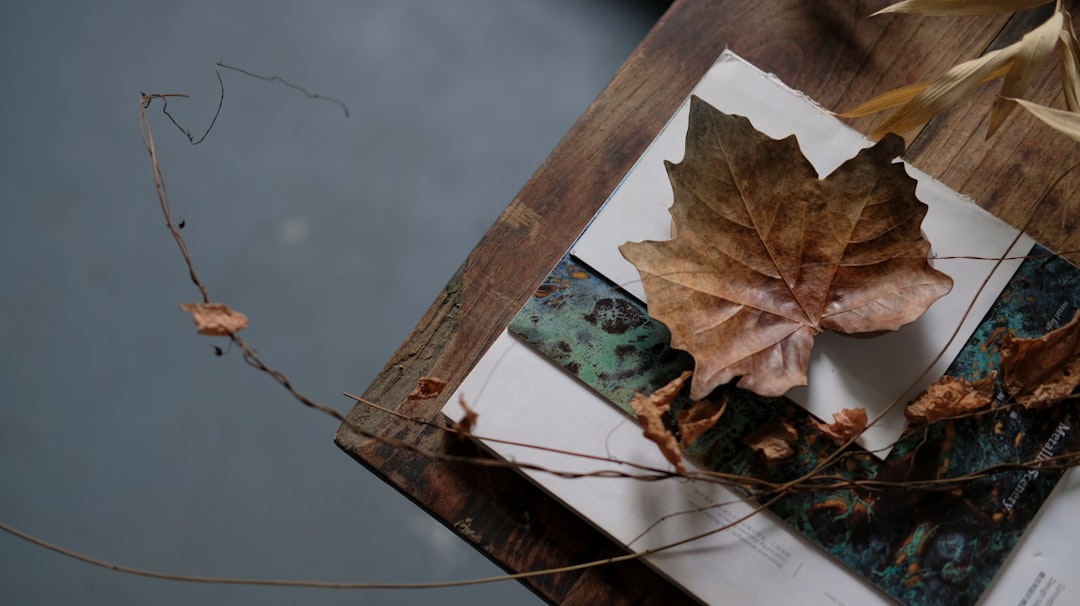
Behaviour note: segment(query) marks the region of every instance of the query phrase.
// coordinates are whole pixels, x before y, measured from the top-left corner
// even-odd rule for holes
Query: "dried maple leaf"
[[[1034,409],[1045,408],[1057,403],[1070,395],[1080,384],[1080,309],[1069,323],[1037,339],[1017,338],[1007,333],[1004,337],[1001,348],[1002,353],[1001,368],[1003,387],[1025,407]]]
[[[406,398],[412,400],[434,398],[441,394],[446,385],[446,381],[442,379],[433,377],[423,377],[418,380],[415,388]]]
[[[716,424],[726,409],[727,399],[726,394],[722,402],[717,403],[707,399],[695,401],[690,406],[679,411],[676,416],[682,439],[682,444],[685,446],[690,444],[704,432]]]
[[[996,373],[992,373],[974,383],[948,375],[943,376],[931,385],[905,408],[905,416],[912,424],[929,424],[944,418],[954,417],[985,408],[991,404]]]
[[[235,311],[225,304],[221,303],[187,303],[180,306],[182,310],[191,314],[196,325],[198,334],[213,336],[226,336],[248,327],[248,318],[242,313]]]
[[[833,414],[833,423],[829,424],[813,421],[817,428],[826,436],[838,441],[845,441],[860,435],[866,428],[868,421],[868,416],[864,407],[849,409],[845,408]]]
[[[677,440],[663,422],[662,415],[670,409],[671,404],[681,389],[683,385],[692,375],[692,371],[685,371],[679,376],[647,397],[636,391],[630,403],[637,416],[638,421],[646,438],[656,443],[665,457],[676,469],[680,473],[686,472]]]
[[[743,443],[762,454],[768,463],[778,463],[792,456],[795,452],[790,444],[798,438],[797,430],[790,423],[779,421],[774,421],[764,425],[742,439]]]
[[[918,318],[931,303],[951,290],[952,279],[930,267],[927,257],[930,246],[919,228],[927,207],[914,197],[915,183],[894,159],[903,152],[903,140],[890,135],[820,180],[792,137],[776,141],[756,131],[745,118],[727,115],[693,97],[683,162],[666,164],[674,192],[672,240],[623,243],[619,251],[639,269],[648,300],[648,313],[671,329],[673,347],[690,352],[696,365],[690,398],[703,399],[716,387],[740,376],[739,386],[767,396],[781,395],[793,386],[805,384],[813,337],[827,328],[845,334],[893,330]]]

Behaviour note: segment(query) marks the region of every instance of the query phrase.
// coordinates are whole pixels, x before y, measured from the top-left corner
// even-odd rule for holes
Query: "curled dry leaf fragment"
[[[773,464],[781,462],[792,456],[795,452],[791,445],[798,437],[797,431],[791,424],[781,421],[773,421],[764,425],[742,439],[743,443],[762,454],[768,463]]]
[[[723,414],[727,405],[727,394],[720,404],[707,399],[693,402],[691,406],[677,412],[677,420],[681,435],[683,446],[688,445],[717,422]]]
[[[662,415],[669,410],[672,403],[684,384],[692,375],[692,371],[685,371],[679,376],[647,397],[636,391],[630,405],[636,414],[639,424],[643,429],[644,436],[657,444],[665,458],[673,465],[680,474],[686,472],[678,442],[663,422]]]
[[[417,381],[417,385],[407,397],[409,400],[418,400],[434,398],[441,394],[446,385],[446,381],[442,379],[433,377],[422,377]]]
[[[913,424],[929,424],[945,418],[955,417],[985,408],[991,404],[996,373],[991,374],[973,383],[953,376],[945,375],[931,385],[905,408],[905,417]]]
[[[1080,384],[1080,309],[1069,323],[1037,339],[1017,338],[1006,334],[1001,345],[1002,357],[1001,363],[1002,383],[1005,390],[1016,398],[1023,406],[1033,409],[1045,408],[1057,403],[1070,395]]]
[[[213,336],[228,336],[248,326],[248,319],[244,314],[234,310],[222,303],[186,303],[179,306],[182,310],[191,314],[196,325],[198,334]]]
[[[471,435],[472,431],[475,426],[478,419],[478,413],[474,410],[470,408],[463,397],[459,399],[459,403],[464,412],[464,414],[460,421],[454,422],[451,427],[461,437]]]
[[[866,428],[868,421],[868,416],[865,408],[860,407],[851,409],[845,408],[833,414],[834,422],[830,424],[814,421],[814,423],[821,432],[828,437],[838,441],[845,441],[860,435]]]
[[[746,118],[728,115],[693,96],[683,162],[666,165],[675,200],[670,210],[676,228],[670,241],[625,242],[619,250],[641,273],[649,314],[670,329],[672,347],[689,352],[696,362],[690,398],[696,401],[739,376],[738,386],[764,396],[780,396],[792,387],[805,384],[814,337],[825,329],[847,334],[894,330],[921,317],[930,304],[951,290],[952,279],[931,267],[927,258],[930,247],[920,228],[928,207],[915,197],[915,182],[895,158],[903,153],[903,141],[894,135],[860,152],[823,180],[802,153],[794,136],[777,141],[755,130]]]

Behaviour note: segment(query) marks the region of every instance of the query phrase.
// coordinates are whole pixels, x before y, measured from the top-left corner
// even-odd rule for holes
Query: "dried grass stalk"
[[[890,132],[901,134],[910,131],[923,125],[935,116],[969,95],[979,86],[996,72],[1009,66],[1017,54],[1021,43],[1018,42],[1007,47],[987,53],[981,57],[962,63],[954,67],[899,109],[877,128],[871,136],[876,139]]]
[[[1079,142],[1080,142],[1080,113],[1073,112],[1051,108],[1021,99],[1008,99],[1012,102],[1018,104],[1034,116],[1052,128]]]
[[[1008,12],[1013,12],[1049,3],[1052,0],[904,0],[874,13],[876,15],[891,13],[914,13],[931,16],[954,16],[994,14]]]
[[[929,81],[914,84],[888,91],[865,102],[849,111],[837,115],[843,118],[856,118],[904,105],[931,86],[934,82]],[[1007,74],[1011,66],[1010,62],[988,75],[981,83],[984,84]]]
[[[1068,110],[1075,112],[1080,112],[1080,43],[1078,43],[1076,34],[1073,28],[1071,15],[1066,11],[1062,11],[1064,15],[1063,26],[1059,34],[1059,38],[1062,49],[1062,84]]]
[[[1005,76],[1000,95],[991,108],[986,137],[993,135],[1013,111],[1015,105],[1012,100],[1022,98],[1053,53],[1056,43],[1061,45],[1061,82],[1069,112],[1080,112],[1080,46],[1069,14],[1057,0],[1052,16],[1015,43],[953,67],[936,80],[911,85],[884,93],[865,102],[854,109],[838,115],[844,118],[854,118],[890,109],[898,108],[871,133],[872,138],[879,139],[889,132],[904,134],[921,127],[931,119],[974,93],[978,87],[992,80]],[[1015,11],[1049,3],[1049,0],[903,0],[875,13],[916,13],[926,15],[965,15]],[[1075,139],[1073,119],[1049,108],[1036,106],[1031,112],[1052,127]]]
[[[1016,106],[1004,98],[1020,98],[1026,93],[1036,75],[1044,65],[1055,47],[1064,22],[1062,12],[1056,12],[1051,18],[1035,29],[1027,33],[1018,43],[1016,54],[1002,87],[1001,96],[995,102],[991,110],[987,136],[991,136]]]

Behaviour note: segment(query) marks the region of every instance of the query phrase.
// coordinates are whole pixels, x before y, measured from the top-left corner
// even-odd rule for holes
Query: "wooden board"
[[[421,376],[435,376],[448,380],[447,395],[455,388],[560,257],[725,46],[831,109],[843,110],[885,90],[931,78],[955,64],[1013,40],[1046,14],[1031,10],[1014,17],[925,18],[907,15],[866,18],[888,2],[839,0],[747,2],[730,0],[677,0],[490,229],[455,275],[439,291],[431,308],[367,390],[363,397],[416,419],[440,423],[445,397],[415,401],[405,398]],[[538,570],[605,558],[624,552],[514,472],[443,463],[364,440],[343,428],[335,438],[340,447],[509,571]],[[1054,249],[1078,248],[1071,232],[1080,212],[1062,213],[1080,180],[1071,173],[1049,193],[1046,187],[1080,160],[1080,146],[1017,112],[994,139],[984,142],[985,114],[995,95],[993,87],[974,101],[934,121],[910,141],[908,160],[1019,227],[1039,200],[1044,198],[1033,233]],[[640,562],[629,562],[525,580],[540,596],[555,604],[681,604],[692,600]],[[349,419],[371,431],[403,439],[428,449],[467,453],[474,447],[445,437],[439,430],[357,405]],[[1048,70],[1035,84],[1031,99],[1060,104],[1056,71]],[[851,122],[861,132],[870,132],[881,116]]]

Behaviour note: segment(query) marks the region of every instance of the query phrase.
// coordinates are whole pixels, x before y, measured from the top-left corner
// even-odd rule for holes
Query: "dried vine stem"
[[[200,290],[204,303],[210,303],[208,290],[196,273],[190,251],[172,218],[167,191],[163,175],[157,160],[157,153],[152,131],[146,118],[145,111],[154,99],[161,99],[166,106],[168,97],[187,97],[187,94],[141,94],[140,105],[140,133],[144,144],[151,158],[153,177],[161,209],[168,228],[180,250],[189,272],[190,279]]]
[[[350,117],[350,111],[348,106],[342,101],[338,99],[320,94],[310,92],[302,86],[296,84],[284,79],[277,75],[266,76],[254,73],[242,68],[225,64],[220,61],[216,63],[217,67],[232,70],[253,78],[270,82],[278,82],[287,87],[291,88],[300,92],[310,99],[326,101],[338,105],[343,111],[346,118]],[[217,72],[219,80],[220,82],[220,72]]]
[[[174,574],[117,564],[75,551],[47,541],[6,524],[0,522],[0,530],[33,544],[78,561],[117,572],[162,580],[207,584],[335,589],[430,589],[469,586],[571,572],[633,560],[687,544],[732,528],[763,511],[779,500],[779,496],[756,507],[745,515],[721,527],[692,536],[660,547],[584,563],[555,568],[464,580],[417,583],[326,582],[320,581],[269,579],[257,579]]]

